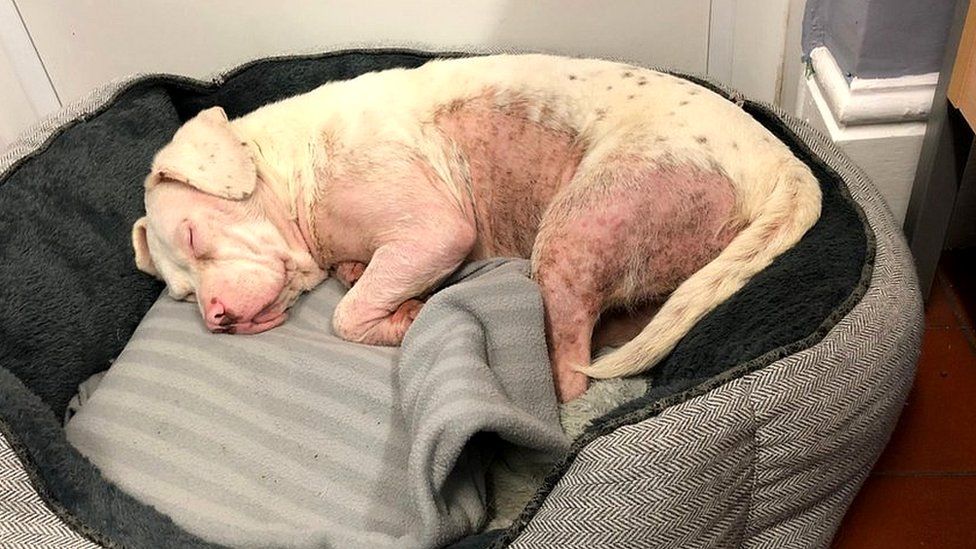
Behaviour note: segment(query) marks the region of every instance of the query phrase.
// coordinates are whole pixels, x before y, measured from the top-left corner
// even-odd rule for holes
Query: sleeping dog
[[[585,392],[589,378],[636,374],[660,361],[697,322],[802,237],[819,217],[821,200],[817,179],[789,149],[736,105],[709,90],[667,74],[613,62],[538,55],[505,55],[432,61],[419,68],[382,71],[339,82],[264,107],[231,122],[219,106],[201,112],[185,124],[156,156],[145,184],[147,216],[134,223],[132,237],[137,267],[166,281],[171,297],[197,302],[207,327],[214,332],[255,333],[280,325],[298,296],[334,274],[351,287],[334,312],[333,327],[339,337],[368,344],[397,345],[423,305],[423,296],[465,261],[498,256],[531,258],[531,273],[542,291],[550,356],[558,397],[565,402]],[[651,306],[658,312],[620,349],[591,363],[591,341],[599,316]]]

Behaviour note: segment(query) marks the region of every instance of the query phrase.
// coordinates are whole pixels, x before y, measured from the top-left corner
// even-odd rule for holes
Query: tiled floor
[[[915,384],[891,441],[849,510],[834,541],[835,549],[932,547],[937,548],[976,548],[976,341],[972,318],[959,298],[972,299],[966,293],[967,279],[960,280],[954,269],[941,269],[926,310],[926,326],[922,352]],[[976,271],[968,271],[969,276],[976,282]]]

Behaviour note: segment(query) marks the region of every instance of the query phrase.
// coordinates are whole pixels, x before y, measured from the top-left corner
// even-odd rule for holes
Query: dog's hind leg
[[[532,255],[533,275],[541,287],[546,313],[551,360],[559,398],[566,402],[585,392],[587,380],[578,370],[588,366],[594,326],[603,310],[626,307],[662,300],[684,280],[717,256],[736,232],[733,186],[726,176],[689,165],[662,165],[630,155],[600,163],[598,171],[579,173],[572,183],[557,196],[543,217]]]
[[[545,311],[546,331],[550,359],[557,396],[562,403],[581,396],[588,386],[588,377],[575,370],[580,366],[589,364],[591,336],[601,308],[602,297],[591,283],[595,278],[592,273],[573,271],[571,263],[573,258],[568,254],[546,249],[540,252],[541,259],[533,275],[540,285]],[[578,278],[570,279],[566,273],[572,273]]]

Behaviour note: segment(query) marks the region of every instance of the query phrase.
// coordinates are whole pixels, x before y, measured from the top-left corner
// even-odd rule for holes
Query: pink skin
[[[348,340],[377,345],[398,345],[422,306],[419,299],[463,262],[473,244],[476,235],[473,219],[452,200],[446,184],[435,180],[426,166],[403,150],[380,147],[353,151],[337,158],[329,170],[320,176],[329,183],[320,189],[321,199],[313,205],[311,221],[306,231],[319,253],[320,261],[336,265],[337,276],[356,282],[336,307],[332,325],[336,334]],[[361,171],[377,165],[387,166],[383,173]],[[397,174],[397,180],[389,180],[390,174]]]
[[[603,311],[664,298],[681,282],[716,256],[736,232],[725,224],[731,218],[734,200],[730,183],[724,176],[686,166],[655,167],[638,157],[609,158],[602,183],[609,193],[566,193],[581,155],[572,134],[527,121],[519,107],[500,113],[489,98],[450,108],[435,119],[441,131],[465,153],[474,201],[461,208],[451,207],[439,185],[423,167],[410,163],[388,171],[405,175],[394,185],[370,173],[332,174],[331,185],[316,208],[317,233],[341,256],[358,258],[339,267],[340,276],[358,281],[336,312],[335,327],[340,336],[367,343],[398,344],[414,316],[408,312],[422,305],[413,298],[424,293],[465,259],[499,256],[532,256],[534,277],[540,283],[546,308],[547,334],[557,393],[564,402],[577,397],[586,390],[588,379],[576,369],[589,363],[592,331]],[[355,164],[389,166],[389,151],[375,151],[377,158],[357,158]]]
[[[464,152],[471,180],[478,239],[469,257],[515,256],[532,257],[533,276],[540,284],[546,309],[547,338],[556,389],[561,402],[578,398],[587,388],[588,378],[576,369],[589,363],[594,329],[601,315],[609,309],[638,307],[643,313],[630,316],[646,321],[653,313],[653,301],[662,301],[679,283],[716,257],[736,232],[725,224],[732,217],[734,200],[730,181],[723,176],[685,166],[653,166],[638,155],[607,157],[600,174],[587,177],[575,173],[584,153],[571,131],[560,130],[557,123],[534,123],[527,119],[525,105],[514,101],[507,109],[499,109],[491,94],[448,108],[435,119],[440,129]],[[637,333],[633,321],[618,313],[604,325],[599,341]],[[573,192],[588,187],[607,190],[600,192]]]
[[[645,168],[626,159],[612,172],[627,185],[608,184],[609,193],[587,195],[584,199],[556,200],[547,213],[547,222],[538,236],[533,254],[533,275],[540,284],[545,305],[550,355],[558,393],[563,400],[570,400],[586,391],[588,379],[576,369],[589,364],[594,329],[604,311],[623,308],[635,310],[635,317],[647,319],[653,312],[655,302],[661,302],[682,282],[717,256],[736,233],[736,228],[725,223],[732,218],[734,201],[731,184],[724,176],[687,167]],[[619,314],[604,337],[627,331],[626,315]]]
[[[241,202],[215,198],[185,186],[178,192],[164,184],[149,193],[146,211],[169,248],[179,249],[181,222],[204,228],[199,234],[211,247],[210,256],[189,260],[190,289],[198,288],[202,312],[210,330],[255,333],[281,324],[296,294],[317,284],[329,269],[350,289],[336,308],[333,324],[336,334],[350,341],[397,346],[424,304],[419,299],[466,260],[502,256],[530,257],[546,309],[546,329],[557,394],[563,402],[583,394],[589,380],[576,369],[588,364],[594,327],[603,312],[661,300],[681,282],[714,258],[736,232],[726,224],[733,216],[734,197],[727,177],[684,165],[654,165],[637,156],[606,157],[598,174],[576,173],[584,152],[574,133],[551,121],[530,122],[526,102],[501,105],[489,94],[447,106],[434,117],[435,128],[462,153],[470,180],[458,176],[462,199],[412,151],[390,143],[333,151],[329,165],[316,167],[319,197],[308,214],[299,206],[297,222],[288,220],[286,207],[260,181],[253,197]],[[246,231],[234,230],[250,216],[265,224],[261,239]]]

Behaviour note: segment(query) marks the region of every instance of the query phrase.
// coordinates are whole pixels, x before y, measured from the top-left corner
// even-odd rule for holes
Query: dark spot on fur
[[[655,142],[664,142],[668,140],[668,138],[664,136],[659,135],[655,137]]]
[[[243,141],[241,142],[240,143],[241,146],[246,146],[246,142]]]
[[[738,143],[733,141],[731,144],[731,147],[736,150],[740,149],[739,148]]]
[[[626,71],[622,73],[622,77],[625,78],[629,78],[633,76],[633,73],[629,71]]]
[[[205,171],[205,165],[202,164],[198,166],[198,169],[201,171]]]
[[[700,93],[699,90],[693,90],[689,92],[689,95],[698,95]]]
[[[679,106],[684,106],[689,104],[689,101],[685,100],[684,100],[680,102],[679,101]]]
[[[699,144],[703,144],[708,142],[707,137],[703,136],[698,136],[697,135],[696,140]]]
[[[669,111],[668,114],[668,116],[674,116],[676,114],[675,111]]]
[[[568,80],[576,80],[577,78],[577,76],[576,75],[570,74],[568,78],[570,79]]]
[[[213,297],[210,302],[212,304],[216,304],[217,302],[217,298],[215,297]]]
[[[635,95],[631,94],[632,95],[628,95],[628,99],[634,99],[635,97]]]
[[[608,91],[612,90],[612,86],[607,86],[606,89]]]
[[[638,86],[643,86],[647,84],[647,80],[642,78],[637,83]]]

